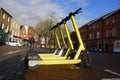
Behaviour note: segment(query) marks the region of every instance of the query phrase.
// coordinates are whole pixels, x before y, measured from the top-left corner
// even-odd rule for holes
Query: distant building
[[[120,52],[120,8],[118,9],[117,9],[113,11],[98,18],[87,23],[79,28],[81,36],[82,36],[82,39],[86,48],[86,49],[94,51],[98,51],[111,52]],[[72,32],[71,36],[72,35],[76,35],[76,34]],[[71,37],[74,38],[73,40],[77,39],[75,38],[77,37]]]
[[[34,27],[21,25],[20,28],[20,36],[22,40],[23,38],[23,42],[26,44],[28,44],[28,40],[33,37],[35,41],[35,47],[36,45],[36,48],[39,43],[40,37],[38,33],[32,28]]]
[[[10,29],[12,16],[6,11],[2,8],[0,8],[0,29],[6,29],[6,31],[7,33]]]
[[[29,40],[32,36],[34,39],[34,35],[35,31],[32,27],[28,26],[21,25],[20,37],[23,39]]]
[[[0,8],[0,35],[1,33],[0,37],[1,35],[0,44],[5,44],[6,41],[8,41],[10,33],[10,29],[12,16],[6,11],[2,8]],[[4,41],[4,42],[3,43],[3,41]]]
[[[12,19],[11,22],[10,32],[11,34],[10,41],[22,42],[21,38],[20,37],[20,23],[14,19]]]

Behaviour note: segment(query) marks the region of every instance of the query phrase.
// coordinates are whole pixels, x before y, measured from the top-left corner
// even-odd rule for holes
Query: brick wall
[[[102,51],[111,52],[115,52],[115,46],[117,43],[117,47],[118,47],[116,51],[120,52],[120,9],[116,9],[118,10],[115,10],[109,13],[104,15],[101,17],[91,21],[87,23],[83,26],[79,28],[82,38],[83,41],[86,48],[86,49],[94,51]],[[73,39],[73,40],[77,40],[75,32],[72,32],[71,35]],[[74,35],[74,39],[73,37]]]

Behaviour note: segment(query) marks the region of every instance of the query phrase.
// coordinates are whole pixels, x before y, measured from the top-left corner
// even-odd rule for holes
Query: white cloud
[[[50,2],[51,1],[45,0],[33,0],[29,1],[31,0],[25,0],[29,3],[25,4],[27,3],[20,3],[20,0],[18,3],[18,0],[10,0],[12,1],[6,0],[1,0],[0,4],[2,8],[3,8],[8,12],[17,20],[22,24],[29,25],[35,25],[37,21],[37,19],[41,18],[42,19],[46,18],[44,17],[47,16],[48,13],[53,12],[57,13],[57,16],[63,16],[63,13],[61,7],[60,8],[59,4]],[[31,6],[28,6],[29,5]]]
[[[72,6],[66,6],[70,4],[66,3],[68,4],[65,6],[64,6],[58,2],[54,2],[51,0],[10,0],[12,1],[6,0],[1,0],[0,3],[0,7],[4,8],[7,12],[11,14],[16,20],[22,24],[26,25],[30,25],[35,26],[37,22],[38,19],[45,19],[46,16],[50,13],[56,13],[56,15],[58,18],[62,18],[68,15],[65,15],[66,12],[63,11],[67,11],[67,8],[64,7],[69,7],[69,8]],[[86,4],[86,0],[68,0],[71,1],[78,2],[82,5],[85,5]],[[83,17],[80,21],[84,21],[82,19],[86,19]],[[84,20],[85,21],[81,23],[83,23],[88,19]]]

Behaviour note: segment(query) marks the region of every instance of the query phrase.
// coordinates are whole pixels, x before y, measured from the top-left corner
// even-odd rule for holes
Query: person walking
[[[29,41],[30,45],[30,51],[33,51],[34,49],[34,42],[35,42],[33,37],[31,37]]]

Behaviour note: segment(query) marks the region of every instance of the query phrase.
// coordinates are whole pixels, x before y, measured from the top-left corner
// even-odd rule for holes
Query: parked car
[[[16,47],[23,46],[23,44],[19,42],[13,41],[9,42],[6,42],[6,45],[13,46],[18,46]]]

